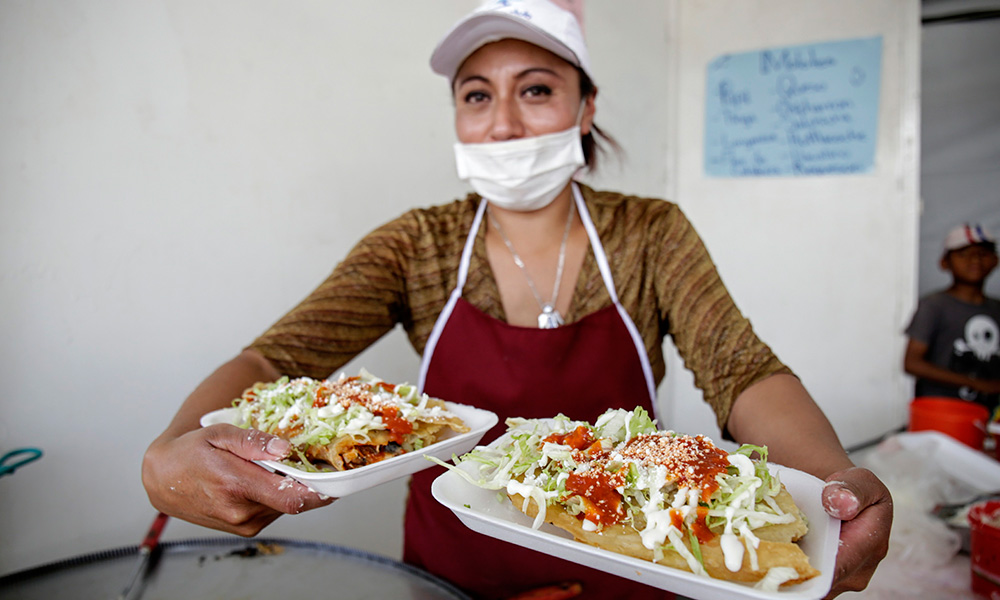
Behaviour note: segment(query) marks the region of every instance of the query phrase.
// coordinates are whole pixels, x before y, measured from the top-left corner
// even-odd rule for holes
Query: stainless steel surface
[[[187,600],[193,598],[268,600],[283,597],[306,598],[321,594],[325,597],[352,600],[383,598],[419,600],[468,600],[467,596],[449,584],[429,574],[391,559],[348,548],[318,543],[278,539],[246,539],[235,537],[163,542],[153,554],[147,578],[140,597],[144,600]],[[5,599],[98,598],[116,597],[137,559],[139,547],[133,546],[74,558],[0,577],[0,597]]]

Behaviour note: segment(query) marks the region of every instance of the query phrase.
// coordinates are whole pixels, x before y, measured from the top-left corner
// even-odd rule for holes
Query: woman
[[[367,236],[312,295],[195,390],[165,432],[148,448],[142,474],[154,507],[194,523],[251,536],[283,513],[296,513],[329,503],[304,489],[278,491],[279,480],[247,461],[285,456],[289,446],[282,440],[225,426],[197,429],[200,415],[223,406],[254,382],[299,375],[325,378],[399,322],[423,359],[419,384],[431,395],[481,406],[506,416],[545,417],[560,413],[589,421],[609,407],[653,406],[656,384],[664,377],[662,338],[670,334],[727,434],[737,441],[769,445],[771,459],[829,480],[823,499],[830,514],[845,520],[834,592],[863,588],[887,548],[892,503],[884,486],[870,472],[852,467],[830,425],[799,382],[755,335],[730,299],[696,233],[674,204],[595,191],[571,181],[575,171],[595,160],[595,98],[583,36],[573,16],[543,0],[508,0],[487,6],[464,19],[444,37],[431,59],[432,67],[452,82],[459,173],[478,193],[451,204],[410,212]],[[611,594],[624,598],[663,598],[663,592],[469,532],[430,496],[429,487],[437,469],[414,475],[407,504],[404,559],[448,579],[479,597],[501,597],[564,580],[581,581],[587,597]]]

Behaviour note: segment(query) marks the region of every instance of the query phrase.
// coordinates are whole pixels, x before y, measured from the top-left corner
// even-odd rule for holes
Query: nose
[[[524,127],[517,103],[510,98],[501,98],[494,102],[492,114],[493,119],[489,137],[491,141],[504,141],[524,137]]]

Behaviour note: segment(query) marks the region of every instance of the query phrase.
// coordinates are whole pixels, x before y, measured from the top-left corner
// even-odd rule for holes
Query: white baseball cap
[[[944,242],[944,251],[947,252],[963,248],[971,245],[984,244],[996,244],[995,238],[981,224],[965,224],[953,228],[947,235]]]
[[[431,56],[430,63],[433,71],[452,80],[463,62],[475,51],[486,44],[510,38],[526,41],[551,52],[583,70],[591,80],[590,61],[580,24],[572,13],[546,0],[490,0],[458,22],[440,41]]]

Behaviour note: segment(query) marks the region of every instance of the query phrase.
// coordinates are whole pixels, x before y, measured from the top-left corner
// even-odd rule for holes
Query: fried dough
[[[715,579],[752,583],[763,578],[771,567],[792,567],[798,572],[798,577],[781,585],[790,585],[803,582],[820,574],[809,563],[808,556],[794,542],[807,532],[807,526],[789,493],[783,488],[777,499],[782,509],[798,517],[793,523],[768,525],[757,529],[753,533],[762,540],[757,548],[758,568],[752,569],[749,554],[744,552],[741,568],[737,572],[730,571],[726,566],[718,534],[710,542],[699,544],[705,570]],[[663,550],[661,560],[655,560],[654,551],[645,547],[638,532],[627,524],[621,523],[604,527],[599,531],[584,531],[583,520],[571,514],[557,503],[546,507],[545,521],[568,532],[578,541],[603,549],[674,568],[690,571],[687,560],[674,550]],[[533,501],[525,502],[524,496],[516,494],[507,494],[513,505],[533,519],[538,513],[537,504]]]

